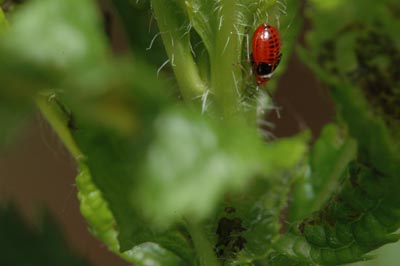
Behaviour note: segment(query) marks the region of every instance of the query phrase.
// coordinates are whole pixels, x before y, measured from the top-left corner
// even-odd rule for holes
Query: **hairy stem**
[[[189,35],[182,31],[182,21],[174,14],[178,11],[173,10],[174,5],[170,4],[166,4],[166,2],[161,0],[153,0],[152,5],[155,16],[157,19],[159,28],[165,48],[169,58],[169,62],[172,66],[174,72],[182,94],[185,100],[189,102],[206,91],[206,86],[201,79],[196,65],[191,54],[189,42]]]
[[[238,99],[236,82],[240,76],[239,67],[235,67],[238,63],[238,55],[240,55],[240,50],[238,46],[240,42],[239,37],[234,27],[235,23],[236,4],[231,0],[222,0],[220,4],[221,8],[219,14],[218,29],[216,37],[216,42],[214,52],[210,55],[211,65],[211,86],[215,94],[216,99],[219,105],[222,109],[223,116],[226,118],[230,117],[237,112]]]

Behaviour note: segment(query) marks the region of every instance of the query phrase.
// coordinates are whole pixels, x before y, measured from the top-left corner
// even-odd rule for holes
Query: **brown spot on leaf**
[[[217,242],[215,248],[216,253],[219,258],[233,258],[238,252],[244,248],[246,242],[247,242],[245,238],[240,234],[247,229],[242,226],[242,222],[240,218],[234,218],[230,219],[230,218],[223,217],[219,220],[216,232],[217,236]]]

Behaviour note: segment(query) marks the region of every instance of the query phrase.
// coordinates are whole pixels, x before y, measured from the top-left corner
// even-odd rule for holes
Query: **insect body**
[[[257,84],[260,85],[265,84],[272,76],[274,71],[278,66],[280,62],[282,55],[280,51],[281,49],[281,45],[280,36],[278,30],[274,27],[270,25],[266,24],[261,24],[255,31],[253,35],[252,42],[252,46],[251,63],[256,79]]]

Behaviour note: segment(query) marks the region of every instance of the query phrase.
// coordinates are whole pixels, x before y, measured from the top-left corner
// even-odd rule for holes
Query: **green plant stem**
[[[238,81],[241,74],[237,66],[240,53],[238,45],[240,42],[239,37],[234,27],[236,18],[235,14],[237,5],[231,0],[222,0],[220,4],[221,8],[219,16],[219,28],[216,35],[216,42],[214,52],[210,55],[211,69],[211,86],[215,94],[216,99],[220,107],[224,110],[221,111],[226,119],[237,113],[238,97],[236,90],[238,85],[234,81]]]
[[[182,31],[182,22],[179,18],[179,14],[176,14],[178,10],[174,10],[175,5],[169,4],[162,0],[153,0],[152,3],[153,10],[158,22],[158,25],[165,48],[169,58],[169,62],[172,66],[174,72],[182,94],[186,102],[191,102],[195,98],[200,96],[206,91],[207,87],[200,77],[197,67],[190,50],[189,35]]]
[[[195,222],[188,221],[187,226],[192,238],[200,266],[219,266],[220,264],[217,259],[214,252],[211,244],[207,239],[205,236],[204,232],[201,227],[201,225]]]
[[[39,94],[35,97],[35,102],[41,113],[51,126],[75,160],[78,161],[84,158],[84,156],[75,142],[67,126],[68,122],[68,118],[66,115],[60,108],[56,101],[52,100],[52,96],[51,93],[45,93]]]

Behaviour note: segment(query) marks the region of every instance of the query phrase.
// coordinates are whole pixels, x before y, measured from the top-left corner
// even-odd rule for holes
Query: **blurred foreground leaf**
[[[76,1],[47,0],[43,1],[29,1],[12,14],[10,22],[12,26],[3,32],[5,23],[3,14],[0,10],[0,117],[2,125],[0,132],[0,144],[10,139],[26,120],[33,114],[32,103],[32,98],[39,90],[62,91],[72,90],[84,81],[76,76],[81,73],[87,81],[93,68],[103,64],[107,55],[105,40],[101,32],[99,21],[93,1]]]
[[[143,211],[151,216],[159,226],[166,227],[173,221],[182,217],[187,217],[191,220],[202,220],[214,210],[216,204],[226,192],[242,190],[254,176],[261,175],[270,178],[282,171],[293,167],[305,152],[304,139],[299,138],[295,140],[280,140],[275,143],[263,144],[260,140],[255,131],[240,123],[230,123],[226,121],[217,121],[208,120],[194,114],[186,113],[181,110],[176,110],[163,115],[155,121],[155,138],[145,155],[147,160],[144,171],[141,175],[142,180],[137,186],[134,198],[136,202],[143,204]],[[284,160],[282,158],[290,153]]]
[[[0,37],[0,75],[1,93],[14,97],[31,97],[36,90],[59,88],[60,84],[78,73],[84,72],[96,65],[103,63],[107,55],[105,38],[100,30],[100,22],[92,1],[77,1],[45,0],[43,1],[30,1],[13,14],[11,21],[12,28]]]
[[[75,134],[77,140],[84,153],[96,183],[103,192],[117,221],[120,231],[119,236],[123,250],[147,240],[154,232],[161,231],[185,219],[201,221],[209,216],[216,207],[217,202],[221,199],[225,192],[242,190],[252,178],[259,175],[269,178],[282,171],[292,168],[301,158],[305,151],[304,138],[278,141],[270,144],[263,144],[255,132],[242,124],[223,121],[217,122],[179,108],[164,112],[155,119],[141,123],[141,129],[134,136],[122,136],[103,129],[84,127]],[[141,219],[146,228],[132,226],[132,221]],[[289,154],[283,161],[278,154]],[[153,229],[153,233],[146,232]]]

